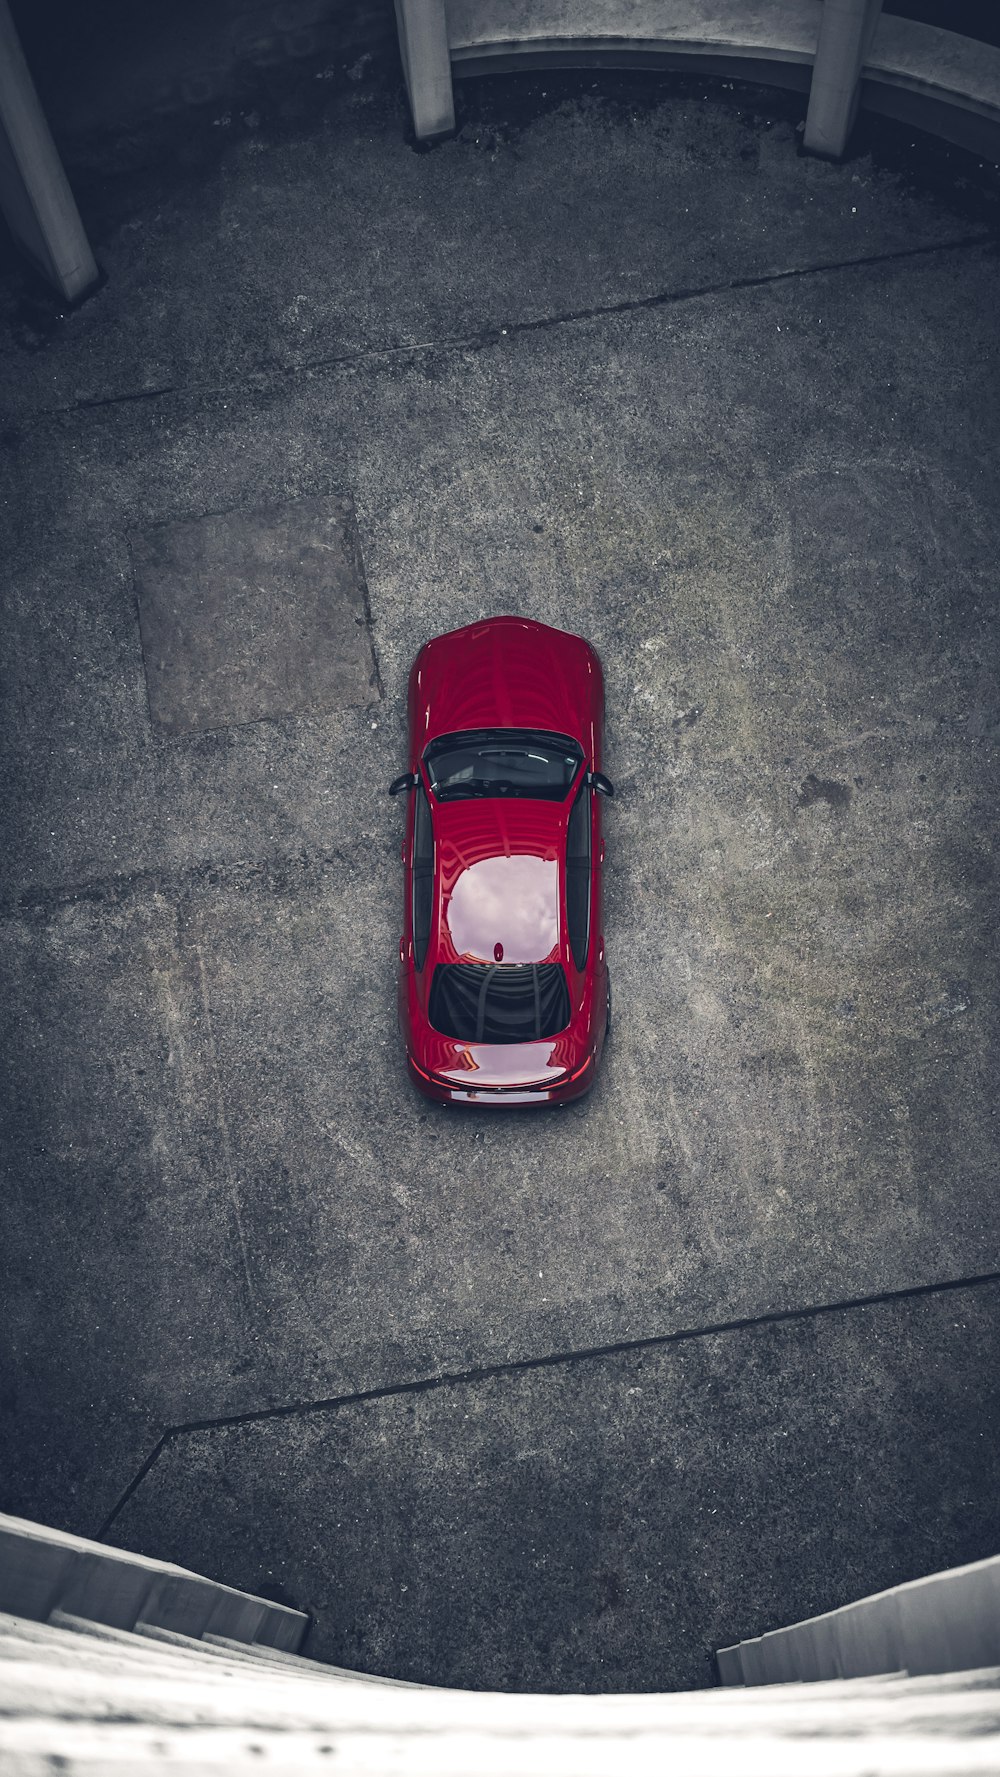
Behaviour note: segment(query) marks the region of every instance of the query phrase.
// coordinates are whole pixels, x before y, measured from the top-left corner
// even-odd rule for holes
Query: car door
[[[567,831],[566,866],[566,893],[567,931],[574,967],[580,975],[585,974],[590,950],[593,917],[592,898],[592,878],[594,799],[592,791],[584,778],[576,795],[570,814]]]
[[[411,791],[405,840],[402,849],[405,873],[403,931],[400,939],[397,1005],[397,1020],[400,1031],[406,1033],[409,1028],[409,1004],[410,984],[414,974],[421,976],[426,960],[433,910],[434,839],[430,805],[424,785],[419,781]]]
[[[410,916],[413,962],[418,975],[423,970],[429,942],[433,910],[434,866],[434,843],[432,818],[429,800],[423,784],[419,783],[413,792],[413,819],[410,855],[411,897]]]
[[[601,798],[585,780],[579,789],[571,811],[567,833],[566,879],[567,931],[574,968],[593,991],[593,1029],[598,1052],[603,1041],[605,1022],[604,1008],[607,998],[607,974],[604,954],[602,881],[604,852]]]

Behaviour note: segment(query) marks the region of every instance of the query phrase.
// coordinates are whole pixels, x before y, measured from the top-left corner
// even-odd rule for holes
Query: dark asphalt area
[[[60,316],[9,258],[0,268],[3,644],[3,1111],[3,1509],[134,1546],[314,1610],[313,1651],[341,1662],[441,1682],[595,1690],[711,1683],[710,1648],[1000,1547],[997,1124],[997,563],[999,559],[996,174],[885,124],[839,167],[797,153],[801,100],[719,82],[604,74],[465,81],[458,138],[415,153],[392,56],[294,60],[247,90],[98,132],[88,117],[61,144],[107,282],[85,306]],[[434,633],[504,610],[584,633],[604,658],[608,694],[606,925],[617,1025],[596,1090],[558,1114],[461,1115],[424,1104],[407,1083],[394,1025],[401,813],[383,788],[402,765],[405,679],[415,649]],[[151,719],[136,573],[169,527],[283,506],[353,501],[375,674],[253,719],[168,734]],[[259,699],[270,631],[240,648],[229,608],[233,676]],[[897,1293],[900,1299],[778,1321],[772,1317]]]

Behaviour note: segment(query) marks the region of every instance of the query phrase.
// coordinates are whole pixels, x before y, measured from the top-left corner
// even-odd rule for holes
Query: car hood
[[[425,645],[413,665],[410,695],[414,748],[419,754],[428,740],[445,733],[492,727],[534,728],[572,736],[590,752],[603,701],[601,669],[597,655],[583,639],[527,619],[500,616],[444,635]]]

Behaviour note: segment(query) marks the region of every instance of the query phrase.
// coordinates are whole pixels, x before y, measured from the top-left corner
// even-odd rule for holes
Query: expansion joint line
[[[445,336],[440,339],[388,348],[373,347],[338,356],[309,361],[291,368],[288,374],[306,374],[312,370],[368,359],[396,357],[418,352],[480,349],[500,343],[503,339],[577,323],[679,305],[710,297],[813,277],[830,272],[865,268],[923,257],[939,252],[957,251],[994,242],[994,235],[981,231],[975,234],[872,254],[720,280],[702,285],[684,286],[576,310],[559,311],[538,318],[491,325],[467,336]]]
[[[278,1406],[182,1423],[166,1428],[97,1531],[98,1538],[104,1538],[169,1443],[183,1436],[334,1410],[395,1397],[420,1394],[446,1388],[657,1349],[736,1332],[890,1305],[894,1303],[1000,1284],[1000,1270],[961,1278],[944,1280],[820,1304],[762,1313],[665,1333],[439,1373],[435,1375],[314,1400],[302,1400]]]
[[[980,230],[974,234],[876,253],[666,290],[575,310],[567,310],[526,320],[513,320],[434,339],[379,346],[360,346],[348,351],[270,368],[267,373],[250,368],[243,379],[222,384],[167,384],[150,389],[81,398],[69,406],[45,411],[38,419],[65,419],[84,412],[152,402],[169,396],[211,399],[227,395],[267,395],[279,384],[351,366],[391,364],[428,354],[483,351],[516,337],[578,323],[669,307],[707,298],[830,273],[894,263],[996,243],[994,233]]]

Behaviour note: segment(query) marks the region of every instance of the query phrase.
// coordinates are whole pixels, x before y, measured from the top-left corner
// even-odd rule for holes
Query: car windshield
[[[584,757],[579,744],[567,736],[519,729],[497,729],[456,733],[434,739],[425,750],[424,759],[433,793],[441,802],[467,797],[526,797],[562,801],[568,794]]]

